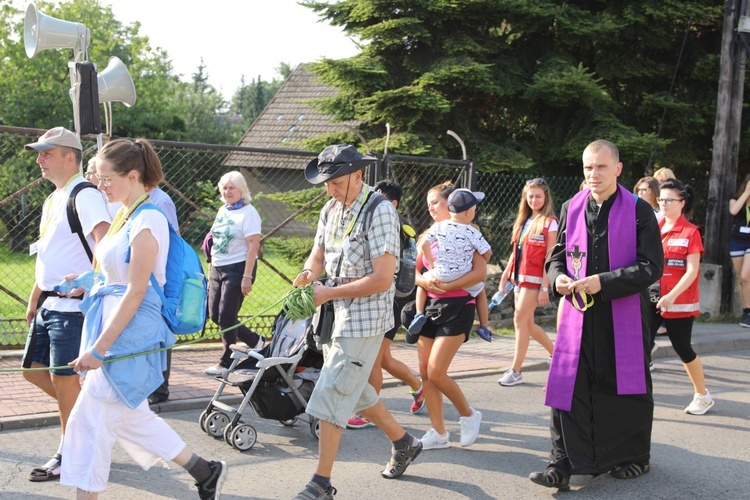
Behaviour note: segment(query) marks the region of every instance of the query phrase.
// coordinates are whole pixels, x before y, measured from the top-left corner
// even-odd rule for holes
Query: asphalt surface
[[[543,406],[546,371],[524,371],[525,384],[508,388],[497,385],[498,374],[476,376],[458,381],[472,404],[482,411],[484,417],[480,437],[470,448],[459,447],[458,417],[453,407],[446,402],[446,417],[453,444],[450,449],[424,451],[399,480],[384,480],[379,474],[388,459],[390,444],[377,428],[345,431],[333,477],[333,485],[339,490],[336,498],[367,499],[411,498],[448,499],[530,499],[555,497],[583,499],[657,499],[708,498],[735,499],[750,498],[750,371],[750,349],[702,355],[708,387],[717,403],[707,415],[693,416],[682,411],[692,398],[692,387],[678,358],[658,358],[653,376],[656,406],[652,442],[651,472],[639,479],[622,481],[607,476],[574,476],[571,481],[573,494],[533,485],[527,478],[530,472],[544,469],[549,451],[549,409]],[[316,467],[317,443],[305,423],[286,428],[277,422],[257,418],[251,410],[245,413],[247,421],[256,427],[259,441],[251,450],[241,453],[220,440],[205,435],[196,423],[201,409],[163,413],[164,417],[199,454],[228,462],[230,469],[221,499],[292,499],[305,485]],[[0,499],[42,499],[74,498],[74,491],[55,482],[32,483],[27,480],[28,473],[59,435],[59,427],[0,431]],[[121,499],[198,498],[190,476],[177,466],[142,471],[117,445],[114,450],[109,486],[102,498]],[[410,399],[404,387],[388,387],[383,390],[383,399],[399,422],[418,437],[430,428],[428,415],[411,415],[408,410]]]

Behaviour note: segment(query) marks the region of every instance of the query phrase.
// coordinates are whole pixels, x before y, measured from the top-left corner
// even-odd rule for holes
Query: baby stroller
[[[220,385],[206,408],[199,417],[200,428],[209,435],[218,438],[223,437],[226,443],[241,451],[252,449],[257,440],[257,432],[253,426],[242,420],[249,404],[261,418],[278,420],[285,426],[293,426],[304,412],[323,363],[322,353],[317,350],[312,339],[311,319],[295,321],[288,320],[282,310],[274,321],[272,341],[259,351],[253,351],[247,346],[231,345],[233,362],[225,375],[216,377]],[[244,397],[236,408],[219,400],[226,385],[239,387]],[[314,437],[319,439],[319,419],[309,416],[305,416]]]

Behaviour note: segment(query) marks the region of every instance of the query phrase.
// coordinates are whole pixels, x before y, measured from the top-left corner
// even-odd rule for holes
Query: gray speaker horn
[[[79,54],[86,52],[90,41],[90,30],[80,23],[61,20],[41,13],[34,4],[30,3],[27,8],[24,25],[24,43],[27,56],[32,59],[40,50],[73,48],[77,59]]]
[[[134,106],[136,99],[136,93],[133,81],[125,65],[119,58],[112,56],[109,60],[107,67],[98,74],[99,99],[100,103],[111,102],[121,102],[128,107]]]

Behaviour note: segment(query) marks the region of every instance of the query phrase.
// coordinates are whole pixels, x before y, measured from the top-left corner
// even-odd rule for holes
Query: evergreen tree
[[[362,119],[365,136],[383,138],[387,121],[393,128],[389,150],[397,153],[460,157],[457,144],[443,133],[450,128],[460,135],[483,171],[508,171],[533,168],[535,172],[579,175],[581,151],[594,138],[608,138],[621,147],[623,160],[636,177],[644,171],[655,143],[657,162],[667,165],[676,164],[684,171],[709,170],[723,1],[709,0],[686,2],[678,0],[568,0],[346,0],[327,2],[309,0],[302,3],[362,43],[362,53],[346,60],[324,60],[311,66],[323,81],[341,88],[339,95],[318,105],[341,120]],[[658,143],[655,138],[666,106],[666,116]],[[669,95],[673,74],[676,84]],[[374,148],[379,140],[369,140]],[[684,51],[677,67],[684,40]]]
[[[260,114],[276,93],[283,82],[291,73],[293,69],[288,63],[282,62],[276,70],[278,74],[282,76],[281,80],[275,78],[269,82],[262,80],[260,75],[256,78],[252,79],[250,84],[246,84],[243,76],[239,87],[233,96],[230,111],[242,117],[242,122],[245,128],[250,127],[254,121]]]

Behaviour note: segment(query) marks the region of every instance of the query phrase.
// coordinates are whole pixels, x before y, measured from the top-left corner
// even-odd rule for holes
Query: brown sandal
[[[61,474],[61,455],[57,452],[49,461],[42,466],[33,468],[29,476],[29,480],[33,482],[41,482],[59,479]]]

